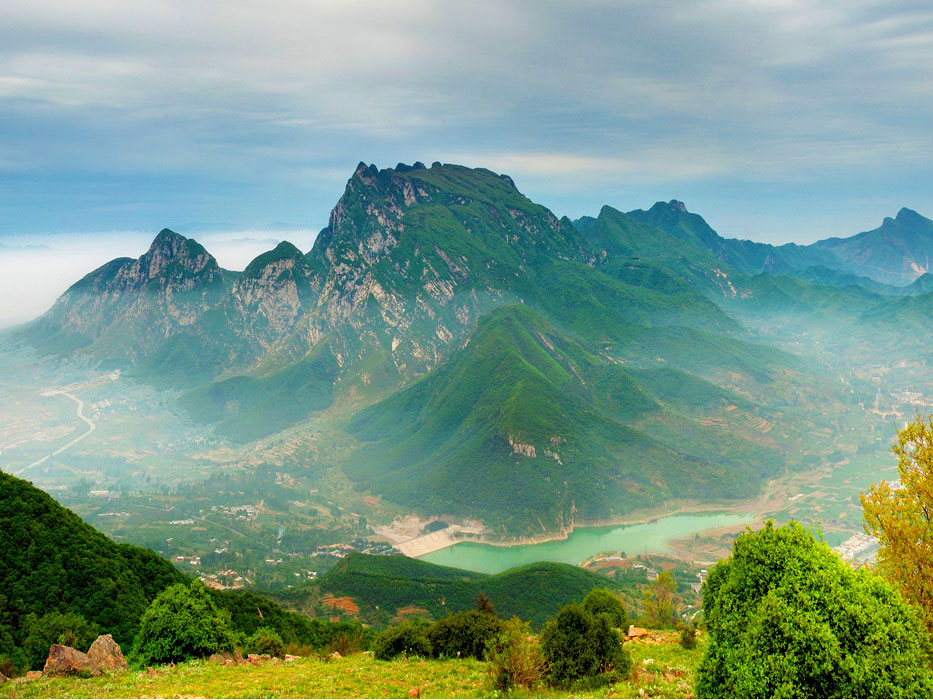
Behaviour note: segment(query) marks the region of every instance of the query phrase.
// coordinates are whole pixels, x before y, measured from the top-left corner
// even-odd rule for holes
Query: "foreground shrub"
[[[704,584],[703,601],[709,645],[697,673],[697,695],[712,697],[930,697],[933,690],[927,664],[930,642],[919,610],[905,602],[890,584],[865,569],[854,571],[797,522],[776,529],[770,521],[759,533],[747,531],[734,542],[732,555],[715,566]]]
[[[89,622],[81,614],[52,611],[39,617],[32,613],[26,616],[24,627],[26,635],[23,645],[29,669],[41,669],[47,659],[50,647],[54,644],[62,644],[85,652],[97,637],[99,631],[97,625]]]
[[[247,639],[243,650],[248,654],[267,654],[274,657],[283,658],[285,654],[285,645],[280,635],[273,629],[269,627],[261,627]]]
[[[594,589],[583,599],[583,608],[593,616],[606,615],[611,626],[617,628],[628,629],[628,618],[621,600],[607,589]]]
[[[429,627],[427,634],[434,656],[447,658],[464,657],[472,657],[480,660],[484,658],[488,642],[502,631],[502,622],[493,615],[475,610],[459,612],[438,620]]]
[[[627,677],[631,669],[630,657],[623,647],[621,637],[611,626],[607,615],[592,616],[581,604],[574,603],[561,608],[556,617],[546,623],[541,635],[541,648],[547,668],[547,677],[550,684],[560,687],[567,687],[580,680],[587,679],[597,684]]]
[[[531,634],[530,626],[516,617],[509,621],[501,623],[501,628],[498,634],[487,642],[486,657],[490,676],[495,690],[510,691],[517,689],[531,689],[540,683],[544,669],[544,662],[538,639]]]
[[[427,636],[427,623],[423,621],[410,621],[387,629],[377,636],[372,645],[372,649],[375,659],[388,660],[401,655],[411,656],[430,657],[432,653],[431,644]]]
[[[179,583],[169,587],[155,598],[143,615],[132,653],[145,664],[175,662],[208,656],[218,651],[230,648],[229,613],[218,609],[201,582],[196,580],[189,587]]]

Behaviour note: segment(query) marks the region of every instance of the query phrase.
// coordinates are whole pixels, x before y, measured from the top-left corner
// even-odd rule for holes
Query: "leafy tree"
[[[680,598],[677,594],[677,584],[670,572],[664,571],[652,582],[644,593],[645,619],[645,625],[654,628],[672,628],[677,626],[679,621],[678,617],[681,604]]]
[[[907,598],[922,608],[928,630],[933,631],[933,429],[933,415],[926,421],[919,418],[898,433],[898,442],[891,448],[898,458],[898,470],[901,488],[893,491],[887,482],[873,485],[861,498],[867,529],[880,543],[877,559],[877,570],[896,584]]]
[[[202,583],[196,580],[189,586],[178,584],[171,586],[157,596],[143,614],[133,650],[134,654],[145,663],[166,663],[207,656],[220,650],[230,648],[230,616],[228,612],[218,609]]]
[[[606,615],[611,626],[624,629],[628,627],[628,619],[622,601],[614,594],[606,589],[594,589],[583,599],[583,606],[591,615]]]
[[[770,520],[760,532],[747,531],[735,540],[732,556],[714,566],[703,587],[703,604],[710,644],[697,672],[697,695],[704,697],[897,697],[930,696],[933,689],[927,663],[930,641],[917,609],[903,600],[898,592],[880,577],[864,569],[853,571],[824,543],[816,540],[810,531],[795,522],[776,529]]]
[[[54,644],[62,644],[85,652],[98,636],[98,628],[96,624],[90,623],[81,615],[74,613],[64,613],[53,611],[39,617],[33,613],[27,615],[24,627],[26,635],[23,647],[31,669],[41,669],[48,656],[50,647]]]
[[[427,623],[423,621],[410,621],[388,628],[376,637],[372,646],[373,653],[376,659],[388,660],[403,654],[409,656],[430,657],[432,653],[431,644],[427,636]]]
[[[502,622],[495,616],[476,610],[458,612],[438,620],[431,625],[427,633],[434,656],[447,658],[460,657],[472,657],[481,660],[484,656],[488,642],[502,631]]]
[[[285,646],[283,640],[273,628],[267,627],[258,628],[246,641],[245,648],[246,653],[251,654],[267,654],[273,657],[283,658],[285,654]]]
[[[697,643],[696,639],[697,629],[695,625],[687,625],[681,630],[680,643],[681,647],[687,650],[691,650],[697,647]]]
[[[621,637],[611,627],[608,616],[602,615],[593,616],[582,604],[573,603],[562,608],[555,617],[545,625],[541,635],[541,648],[547,667],[547,676],[550,684],[565,688],[580,679],[609,680],[611,675],[617,677],[626,677],[631,669],[631,662],[627,652],[623,649]]]
[[[486,658],[490,675],[494,689],[502,691],[511,691],[518,688],[531,689],[539,683],[544,673],[545,664],[538,638],[532,634],[528,623],[515,617],[503,623],[500,633],[487,642]]]

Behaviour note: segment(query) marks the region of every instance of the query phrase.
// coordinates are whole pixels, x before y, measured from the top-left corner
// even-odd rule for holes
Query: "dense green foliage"
[[[795,522],[776,529],[770,521],[759,533],[748,531],[735,541],[732,556],[716,565],[705,582],[703,594],[704,611],[710,642],[698,674],[697,693],[705,697],[929,697],[933,691],[928,664],[930,641],[917,609],[906,603],[891,585],[865,569],[853,571],[810,532]]]
[[[544,627],[541,634],[541,648],[547,669],[547,676],[550,683],[564,688],[575,682],[586,679],[596,682],[607,682],[611,679],[626,677],[631,669],[631,659],[623,647],[620,634],[612,628],[608,615],[593,615],[582,605],[573,603],[562,608],[554,619],[549,621]]]
[[[375,658],[382,660],[389,660],[401,655],[409,656],[428,657],[432,655],[431,643],[427,635],[428,624],[423,621],[417,620],[407,622],[387,628],[374,639],[372,649]]]
[[[609,590],[600,587],[589,592],[582,601],[583,607],[588,613],[594,616],[605,616],[612,627],[624,630],[628,629],[628,618],[621,600]]]
[[[0,656],[17,657],[17,665],[26,665],[20,650],[28,637],[27,620],[30,614],[53,624],[54,630],[65,631],[62,617],[45,617],[52,613],[77,615],[102,633],[111,633],[118,643],[128,647],[136,633],[140,617],[151,601],[167,586],[187,580],[172,565],[151,551],[124,544],[116,544],[27,482],[0,472],[0,562]],[[29,663],[34,665],[38,661],[33,657]]]
[[[29,668],[40,670],[47,658],[50,646],[54,644],[61,644],[86,651],[97,637],[99,633],[98,627],[84,619],[81,615],[74,613],[62,613],[54,611],[39,617],[32,613],[26,616],[25,627],[26,636],[23,645],[23,651],[26,655]]]
[[[273,628],[269,627],[261,627],[249,637],[247,639],[243,650],[248,654],[253,654],[268,655],[274,657],[283,658],[285,654],[285,646],[283,640]]]
[[[143,615],[133,648],[133,655],[146,664],[175,662],[204,657],[231,647],[231,629],[229,613],[221,612],[201,582],[196,580],[188,586],[181,584],[172,585],[155,598]]]
[[[294,606],[303,607],[302,602],[309,594],[327,593],[337,596],[351,596],[360,607],[363,620],[378,626],[388,624],[397,609],[412,606],[425,609],[433,618],[440,618],[454,612],[474,609],[479,592],[486,595],[500,618],[516,616],[527,619],[536,630],[563,605],[582,598],[592,589],[615,585],[604,577],[571,565],[551,562],[542,562],[515,568],[495,575],[488,575],[440,566],[401,556],[386,557],[353,553],[346,557],[318,581],[303,588],[298,588],[282,597]]]
[[[461,611],[440,619],[432,623],[427,633],[434,656],[445,658],[460,658],[468,656],[483,660],[488,643],[502,632],[502,622],[493,615],[476,610]]]

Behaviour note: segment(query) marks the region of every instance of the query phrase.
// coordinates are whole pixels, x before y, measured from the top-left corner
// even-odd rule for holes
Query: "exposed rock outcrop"
[[[123,655],[120,647],[115,641],[111,634],[106,634],[98,637],[93,643],[87,652],[87,656],[93,665],[102,671],[122,671],[127,669],[128,665]]]
[[[100,671],[87,655],[71,647],[57,644],[50,648],[49,655],[43,670],[43,675],[54,676],[93,675],[100,675]]]

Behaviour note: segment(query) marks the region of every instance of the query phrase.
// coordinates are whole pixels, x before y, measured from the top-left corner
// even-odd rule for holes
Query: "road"
[[[48,396],[63,395],[74,401],[77,405],[76,416],[88,425],[88,430],[75,438],[53,452],[39,459],[13,474],[18,476],[31,469],[45,462],[51,458],[60,454],[86,438],[96,430],[96,424],[84,415],[83,411],[84,407],[84,402],[76,396],[66,391],[55,391],[44,394]]]

